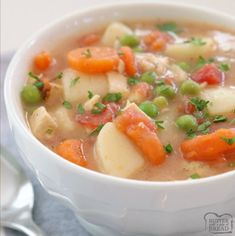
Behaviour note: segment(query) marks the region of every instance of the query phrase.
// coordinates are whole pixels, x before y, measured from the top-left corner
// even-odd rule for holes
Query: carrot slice
[[[135,58],[131,48],[129,47],[121,47],[120,50],[121,56],[120,54],[120,59],[124,62],[125,66],[125,70],[127,74],[127,75],[132,76],[133,76],[137,73],[137,69],[135,61]]]
[[[155,165],[158,165],[164,162],[166,157],[166,154],[162,145],[156,133],[156,127],[150,119],[146,117],[147,116],[133,107],[133,106],[126,109],[123,114],[116,118],[115,123],[118,129],[126,135],[138,146],[145,156],[148,161]]]
[[[41,70],[45,70],[48,69],[52,61],[52,56],[47,52],[44,51],[40,53],[35,56],[34,63],[37,69]]]
[[[85,167],[87,166],[87,161],[84,154],[83,149],[83,140],[69,139],[62,142],[57,146],[55,147],[54,151],[62,157],[67,160],[75,164]]]
[[[235,143],[231,144],[229,144],[224,140],[229,139],[231,139],[235,137],[235,130],[229,129],[219,129],[213,133],[206,135],[196,137],[190,140],[184,141],[181,145],[181,150],[185,159],[193,161],[212,161],[217,160],[224,157],[224,156],[228,154],[235,153]]]
[[[167,43],[171,41],[173,39],[168,34],[155,30],[146,35],[143,39],[143,41],[145,45],[149,51],[161,51],[165,49]]]
[[[119,62],[119,58],[117,53],[115,49],[107,47],[82,47],[84,48],[80,48],[70,51],[67,56],[69,66],[74,69],[85,73],[105,73],[110,71],[117,70],[117,69]]]

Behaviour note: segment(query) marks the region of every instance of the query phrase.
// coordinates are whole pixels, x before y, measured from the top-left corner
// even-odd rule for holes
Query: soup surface
[[[113,22],[102,30],[85,35],[74,35],[52,48],[42,48],[32,61],[32,65],[27,76],[27,81],[21,92],[21,97],[27,120],[34,135],[45,145],[67,160],[84,167],[111,175],[127,178],[156,181],[192,180],[235,170],[235,34],[215,26],[156,21],[158,22],[131,23]]]

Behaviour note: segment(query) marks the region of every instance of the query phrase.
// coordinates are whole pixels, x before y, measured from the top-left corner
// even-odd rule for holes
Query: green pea
[[[24,86],[21,92],[21,96],[24,102],[25,102],[29,104],[34,104],[39,103],[42,99],[41,93],[40,92],[36,86],[32,85],[28,85]]]
[[[191,67],[188,63],[184,62],[180,62],[176,64],[183,70],[187,72],[189,72],[191,68]]]
[[[157,107],[153,102],[149,101],[144,101],[146,102],[141,103],[139,106],[140,109],[145,113],[152,118],[156,117],[157,116],[159,112]]]
[[[163,96],[169,99],[173,99],[175,97],[176,93],[173,87],[169,85],[160,85],[162,86],[157,86],[155,90],[156,95],[161,96]]]
[[[154,83],[157,76],[155,72],[146,72],[142,74],[140,79],[142,79],[140,80],[149,84],[153,84]]]
[[[168,102],[166,98],[163,96],[158,96],[160,97],[156,97],[153,101],[154,104],[160,109],[162,109],[168,106]]]
[[[187,132],[190,131],[195,131],[197,129],[198,125],[197,121],[195,117],[191,115],[183,115],[179,117],[176,121],[177,126],[181,129]]]
[[[200,92],[201,88],[199,84],[191,80],[187,80],[183,82],[180,88],[180,90],[181,94],[186,95],[198,95]]]
[[[133,47],[137,47],[139,45],[140,41],[138,37],[134,35],[125,35],[121,37],[120,40],[121,45],[126,46]]]

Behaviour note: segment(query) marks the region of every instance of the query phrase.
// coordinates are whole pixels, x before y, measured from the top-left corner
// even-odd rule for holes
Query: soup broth
[[[159,20],[155,22],[134,23],[112,22],[105,29],[85,35],[74,35],[60,42],[53,48],[39,48],[39,54],[32,58],[32,66],[29,70],[27,81],[21,93],[23,107],[33,134],[45,145],[61,157],[78,165],[107,174],[125,178],[154,181],[190,180],[207,177],[235,170],[235,33],[215,26],[190,23],[163,22]]]

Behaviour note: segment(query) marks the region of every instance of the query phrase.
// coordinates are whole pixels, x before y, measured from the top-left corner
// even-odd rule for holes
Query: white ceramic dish
[[[45,27],[35,35],[18,50],[8,69],[5,84],[5,100],[9,119],[16,142],[25,161],[33,170],[45,188],[51,193],[62,199],[75,210],[85,228],[96,236],[101,235],[113,236],[126,235],[140,236],[149,235],[188,235],[193,232],[205,232],[205,221],[204,217],[209,211],[221,215],[226,213],[235,217],[235,171],[208,178],[194,181],[154,182],[138,181],[116,178],[82,168],[62,159],[39,142],[31,133],[24,119],[19,95],[25,79],[31,59],[40,49],[49,48],[60,39],[72,34],[91,31],[95,28],[115,20],[137,20],[163,18],[169,19],[198,21],[202,23],[206,22],[229,27],[235,29],[235,18],[218,12],[184,5],[148,2],[133,3],[112,4],[100,7],[96,7],[71,14]]]

